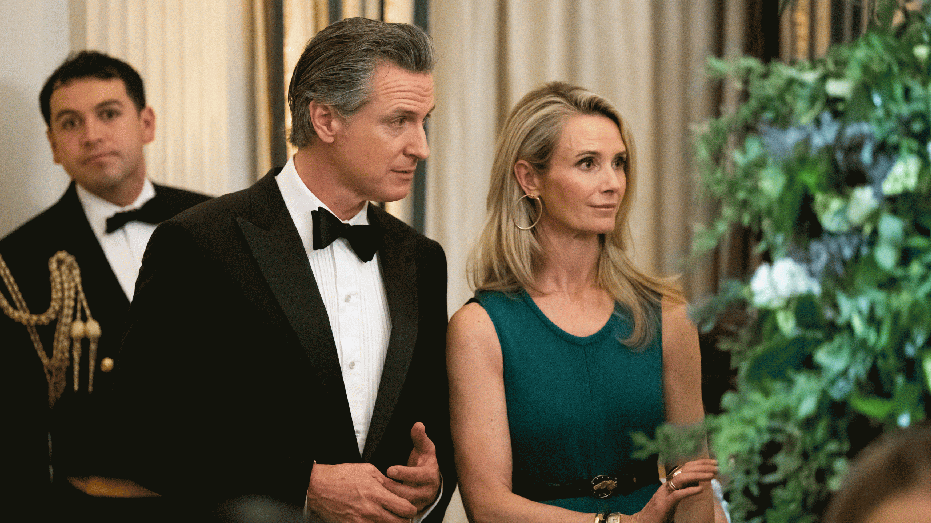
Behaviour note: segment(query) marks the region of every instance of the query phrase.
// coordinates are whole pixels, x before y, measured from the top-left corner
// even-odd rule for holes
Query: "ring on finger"
[[[683,471],[681,465],[677,466],[667,474],[666,479],[666,483],[668,488],[670,492],[680,489],[672,481]]]
[[[674,478],[682,472],[682,468],[681,465],[677,466],[669,472],[666,476],[666,480],[668,481]]]

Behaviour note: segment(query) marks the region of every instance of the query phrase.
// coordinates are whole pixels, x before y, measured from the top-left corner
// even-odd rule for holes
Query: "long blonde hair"
[[[532,224],[537,219],[538,207],[526,198],[514,174],[514,166],[520,160],[527,161],[537,172],[546,173],[566,120],[573,115],[602,115],[614,122],[618,127],[628,152],[627,188],[616,217],[615,227],[611,233],[602,236],[602,247],[598,262],[598,285],[632,314],[634,329],[625,343],[638,347],[648,344],[654,336],[659,319],[658,306],[662,296],[684,302],[681,290],[671,280],[648,275],[635,267],[627,253],[630,236],[628,218],[636,187],[636,156],[633,138],[618,111],[605,99],[580,87],[561,82],[550,82],[528,93],[516,104],[507,119],[497,141],[486,207],[488,215],[480,237],[471,254],[467,271],[472,289],[512,292],[522,288],[537,291],[534,274],[544,256],[534,228],[528,231],[518,229],[517,224]]]

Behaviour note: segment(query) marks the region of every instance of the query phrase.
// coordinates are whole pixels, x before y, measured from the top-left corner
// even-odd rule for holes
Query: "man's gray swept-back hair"
[[[289,87],[288,101],[292,117],[291,143],[298,148],[311,144],[316,137],[309,113],[309,103],[313,101],[333,107],[343,117],[351,116],[369,101],[371,96],[371,77],[377,65],[387,62],[414,73],[430,73],[434,66],[434,52],[431,39],[423,30],[410,24],[390,23],[362,18],[348,18],[332,24],[321,31],[309,42],[295,67]]]

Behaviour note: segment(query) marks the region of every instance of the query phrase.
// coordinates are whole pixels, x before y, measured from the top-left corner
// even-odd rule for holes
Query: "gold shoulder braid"
[[[81,340],[86,337],[89,341],[88,392],[92,392],[97,346],[101,333],[100,325],[92,318],[81,283],[80,270],[74,257],[65,251],[58,251],[49,261],[51,300],[48,310],[41,314],[31,314],[4,260],[0,256],[0,274],[13,300],[15,308],[7,301],[4,295],[0,292],[0,307],[6,315],[27,328],[38,355],[43,365],[49,388],[49,405],[53,406],[66,387],[66,372],[72,356],[74,362],[73,371],[74,391],[79,390],[79,374],[82,349]],[[48,324],[58,318],[54,336],[52,356],[48,357],[41,343],[36,326]],[[82,312],[86,321],[81,321]]]

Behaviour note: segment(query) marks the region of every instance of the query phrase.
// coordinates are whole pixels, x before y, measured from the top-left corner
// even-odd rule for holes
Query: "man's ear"
[[[513,167],[513,172],[517,181],[523,190],[524,194],[532,196],[538,196],[540,189],[540,181],[536,171],[526,160],[518,160]]]
[[[51,151],[53,156],[53,160],[56,165],[61,163],[58,158],[57,153],[57,146],[53,132],[50,126],[46,129],[46,136],[50,145]]]
[[[341,127],[342,121],[339,115],[333,107],[329,105],[319,103],[312,100],[309,104],[309,113],[312,125],[318,138],[325,143],[332,143]]]
[[[139,113],[143,134],[143,144],[151,143],[155,137],[155,115],[154,110],[149,106],[145,106]]]

